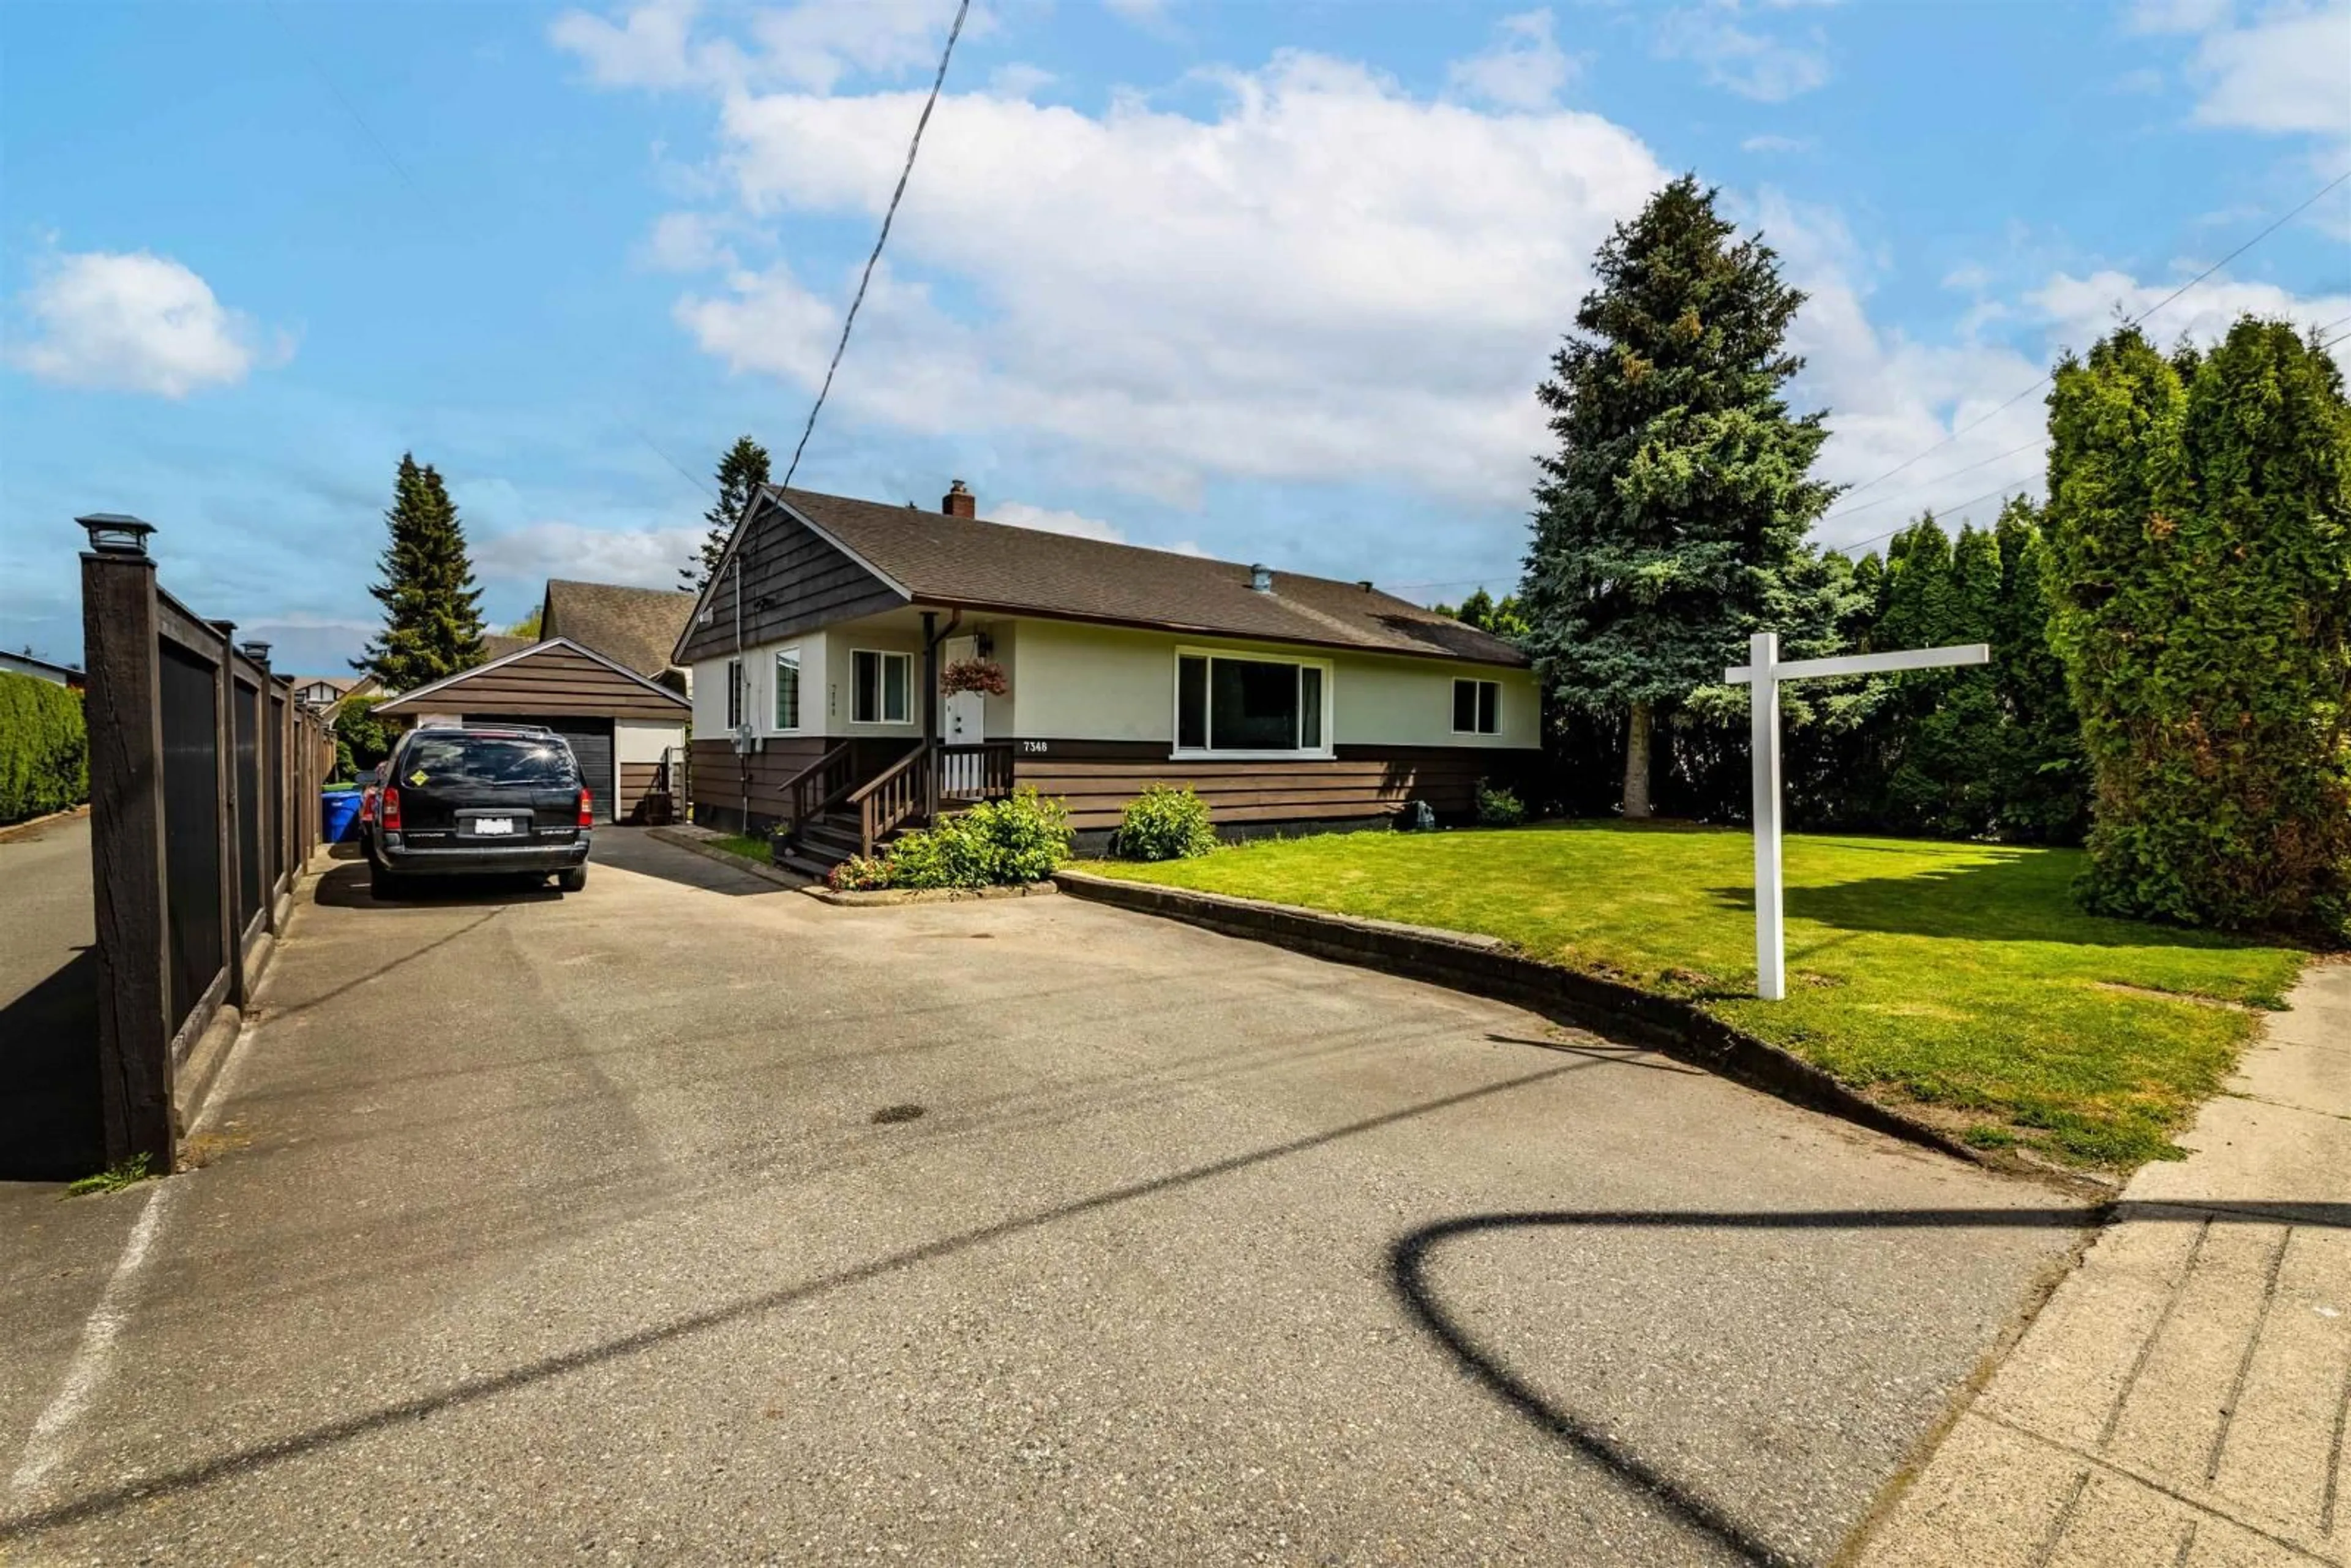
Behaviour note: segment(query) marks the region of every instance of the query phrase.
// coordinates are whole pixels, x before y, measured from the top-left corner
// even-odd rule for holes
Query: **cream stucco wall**
[[[1326,661],[1332,669],[1326,700],[1335,745],[1534,748],[1541,744],[1538,687],[1532,673],[1518,669],[1029,619],[986,621],[996,660],[1008,672],[1010,693],[987,702],[988,737],[1126,741],[1173,746],[1175,661],[1178,646]],[[750,714],[763,734],[774,734],[772,674],[776,648],[797,646],[801,653],[802,734],[912,739],[920,734],[921,672],[919,634],[871,622],[831,628],[745,651]],[[914,687],[908,725],[856,724],[850,721],[852,651],[876,648],[915,654]],[[1499,734],[1488,736],[1452,732],[1452,682],[1457,678],[1495,679],[1501,686]],[[696,664],[693,681],[695,733],[706,737],[726,735],[724,658]]]
[[[674,724],[661,724],[623,718],[614,720],[614,760],[619,763],[659,763],[667,748],[683,746],[685,741],[685,726],[683,719]]]
[[[1502,666],[1478,666],[1431,659],[1384,656],[1046,621],[1023,621],[1018,624],[1016,653],[1007,663],[1017,734],[1022,737],[1134,741],[1173,745],[1175,662],[1178,646],[1328,661],[1332,667],[1328,706],[1336,745],[1450,746],[1531,748],[1540,746],[1539,691],[1531,672]],[[1500,685],[1499,731],[1492,736],[1455,734],[1451,728],[1452,682],[1457,678],[1493,679]],[[998,632],[999,658],[1007,640]]]
[[[827,645],[824,683],[821,688],[825,702],[824,732],[830,735],[913,741],[922,734],[923,665],[920,633],[864,625],[830,627],[821,634]],[[852,721],[853,653],[858,650],[901,652],[914,655],[909,688],[908,719],[904,724],[861,723]]]

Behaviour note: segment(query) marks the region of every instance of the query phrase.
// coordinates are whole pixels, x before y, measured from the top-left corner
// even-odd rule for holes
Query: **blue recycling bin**
[[[344,790],[325,790],[321,792],[322,830],[325,841],[331,843],[351,841],[359,836],[359,820],[363,800],[362,791],[356,789]]]

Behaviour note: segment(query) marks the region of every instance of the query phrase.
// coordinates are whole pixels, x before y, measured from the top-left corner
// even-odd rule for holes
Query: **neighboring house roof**
[[[26,653],[0,653],[0,668],[57,684],[78,688],[84,685],[86,677],[82,670]]]
[[[337,698],[346,695],[359,683],[360,677],[355,675],[298,674],[288,677],[297,690],[305,690],[322,685],[328,687]]]
[[[1274,570],[1270,592],[1254,590],[1249,565],[1026,528],[910,507],[768,486],[762,498],[783,508],[758,511],[729,544],[730,556],[767,518],[794,516],[910,602],[1123,624],[1228,637],[1301,643],[1523,666],[1528,655],[1499,638],[1364,584]],[[722,562],[705,595],[715,593],[725,574]]]
[[[688,624],[695,605],[694,596],[681,591],[550,579],[546,589],[540,628],[542,637],[566,639],[619,663],[643,676],[657,676],[673,664],[672,652]]]
[[[532,637],[500,633],[486,633],[481,639],[484,662],[500,659],[532,646],[539,640]]]
[[[567,638],[554,637],[535,642],[485,664],[410,690],[380,704],[373,711],[380,715],[420,714],[428,710],[428,699],[469,684],[499,690],[495,703],[477,695],[475,711],[516,711],[518,702],[526,712],[568,713],[611,708],[614,703],[598,693],[616,694],[633,708],[645,703],[648,694],[660,699],[663,713],[674,708],[681,716],[691,708],[684,697],[596,651]],[[502,682],[488,679],[526,662],[547,655],[559,656],[552,662],[578,669],[582,659],[590,664],[588,681],[564,669],[549,670],[548,679],[532,688],[518,681]]]

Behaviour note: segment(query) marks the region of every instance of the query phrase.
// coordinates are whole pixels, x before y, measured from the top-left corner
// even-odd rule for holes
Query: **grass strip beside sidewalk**
[[[1788,999],[1770,1004],[1754,998],[1751,841],[1743,831],[1604,822],[1418,834],[1358,833],[1267,841],[1178,862],[1088,864],[1106,875],[1499,936],[1532,956],[1682,998],[1884,1099],[1906,1104],[1981,1146],[2022,1145],[2075,1165],[2120,1169],[2179,1154],[2170,1137],[2220,1085],[2266,1009],[2279,1008],[2308,955],[2292,946],[2083,915],[2068,893],[2083,858],[2076,851],[1853,837],[1791,836],[1785,842]]]

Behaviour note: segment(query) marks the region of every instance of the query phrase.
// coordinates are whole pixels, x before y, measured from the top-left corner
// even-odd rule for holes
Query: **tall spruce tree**
[[[1628,818],[1650,815],[1653,737],[1657,716],[1719,681],[1754,629],[1778,630],[1791,653],[1824,652],[1835,637],[1829,577],[1803,547],[1805,534],[1836,493],[1809,475],[1825,435],[1823,411],[1793,418],[1782,394],[1803,361],[1784,350],[1784,335],[1804,296],[1781,280],[1776,255],[1755,235],[1740,241],[1695,177],[1683,176],[1658,192],[1637,217],[1618,226],[1596,255],[1596,280],[1538,392],[1559,449],[1542,459],[1522,601],[1531,648],[1552,692],[1571,708],[1624,717],[1627,746],[1621,809]]]
[[[369,590],[384,609],[384,627],[352,667],[375,675],[390,692],[400,692],[467,669],[481,662],[483,622],[462,524],[437,470],[404,453],[397,473],[394,503],[385,515],[392,538],[380,559],[381,580]]]
[[[2095,792],[2090,863],[2080,890],[2093,909],[2231,928],[2300,927],[2334,939],[2351,935],[2351,413],[2339,369],[2287,325],[2245,318],[2210,352],[2168,360],[2129,328],[2058,366],[2052,392],[2048,531],[2056,609],[2051,627],[2079,706]]]
[[[720,458],[716,470],[718,498],[705,513],[708,528],[695,559],[680,570],[681,585],[685,591],[698,593],[715,571],[737,527],[741,523],[758,490],[769,481],[770,461],[767,449],[747,434],[739,437]]]

